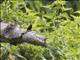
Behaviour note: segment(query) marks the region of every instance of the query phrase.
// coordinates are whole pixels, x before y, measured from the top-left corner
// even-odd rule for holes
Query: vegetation
[[[16,46],[11,45],[8,43],[0,43],[1,44],[0,51],[0,58],[3,60],[79,60],[80,58],[80,0],[72,0],[68,1],[64,0],[1,0],[0,3],[0,19],[8,21],[16,21],[16,23],[21,24],[19,25],[23,28],[27,28],[30,23],[33,25],[32,31],[33,30],[48,37],[47,42],[48,46],[47,47],[35,46],[31,44],[26,43],[20,44]]]

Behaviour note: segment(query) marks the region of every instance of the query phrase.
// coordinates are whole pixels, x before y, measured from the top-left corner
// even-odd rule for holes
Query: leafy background
[[[48,37],[47,42],[48,46],[47,47],[35,46],[31,44],[26,43],[20,44],[16,46],[10,46],[10,44],[8,43],[0,43],[2,47],[0,49],[0,59],[5,60],[79,60],[80,58],[80,0],[1,0],[0,3],[0,19],[8,21],[15,21],[23,28],[27,28],[30,23],[32,23],[33,27],[32,30],[36,31],[36,32],[44,35]]]

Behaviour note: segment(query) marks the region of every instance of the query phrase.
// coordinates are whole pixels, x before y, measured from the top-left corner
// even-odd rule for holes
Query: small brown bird
[[[31,31],[32,27],[32,24],[30,24],[27,29],[27,31]]]
[[[22,38],[23,35],[27,32],[31,31],[32,27],[32,24],[30,24],[25,32],[21,33],[20,39],[21,38]]]

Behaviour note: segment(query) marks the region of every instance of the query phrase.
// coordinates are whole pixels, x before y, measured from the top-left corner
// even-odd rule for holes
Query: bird
[[[32,24],[30,24],[25,32],[21,33],[20,39],[21,38],[22,38],[23,35],[28,32],[32,30]]]
[[[31,31],[32,29],[32,24],[30,24],[27,29],[27,31]]]

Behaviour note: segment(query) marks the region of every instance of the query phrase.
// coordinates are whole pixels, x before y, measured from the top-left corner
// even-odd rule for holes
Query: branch
[[[0,24],[0,42],[7,42],[15,45],[21,43],[25,42],[30,43],[35,45],[46,46],[46,42],[45,42],[47,38],[45,36],[37,34],[35,31],[30,31],[32,30],[28,31],[30,30],[20,28],[20,26],[19,25],[14,23],[15,22],[9,22],[1,21]]]

